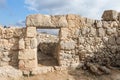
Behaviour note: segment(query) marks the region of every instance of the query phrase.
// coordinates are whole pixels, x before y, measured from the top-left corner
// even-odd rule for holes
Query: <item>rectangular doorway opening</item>
[[[37,51],[38,65],[41,66],[59,66],[58,60],[59,46],[59,30],[61,29],[37,29],[37,44],[38,42],[37,47]]]

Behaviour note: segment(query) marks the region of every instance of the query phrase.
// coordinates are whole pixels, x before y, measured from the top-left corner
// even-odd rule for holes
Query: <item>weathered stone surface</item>
[[[104,12],[102,16],[103,20],[108,21],[113,21],[118,19],[118,12],[113,10],[108,10],[104,11]]]
[[[73,14],[68,14],[67,16],[67,20],[75,20],[76,18],[77,17]]]
[[[90,36],[96,36],[97,32],[96,33],[97,30],[95,28],[91,27],[90,30]]]
[[[7,56],[6,55],[3,59],[2,57],[2,61],[9,62],[10,60],[11,59]]]
[[[25,47],[26,49],[30,49],[30,42],[31,38],[25,38]]]
[[[106,33],[109,35],[115,34],[116,32],[116,28],[108,28]]]
[[[31,26],[40,27],[41,26],[45,26],[43,27],[47,26],[50,26],[51,24],[51,17],[48,15],[34,14],[36,15],[31,15],[27,16],[26,21],[26,26],[30,27]]]
[[[37,63],[38,65],[37,60],[31,60],[27,61],[26,59],[25,64],[25,68],[32,69],[33,68],[37,68]]]
[[[8,77],[14,79],[12,80],[17,80],[22,77],[22,71],[16,69],[10,66],[3,66],[5,67],[0,67],[0,78],[4,77],[2,78],[4,78]],[[6,80],[5,78],[4,80]]]
[[[37,39],[36,38],[32,38],[30,41],[31,50],[32,49],[38,48],[37,47]]]
[[[65,16],[63,17],[61,17],[58,22],[57,25],[59,27],[67,27],[68,25],[67,21]]]
[[[72,50],[70,49],[75,49],[75,47],[76,43],[72,40],[68,41],[61,41],[60,44],[61,49]]]
[[[83,27],[82,30],[82,35],[86,36],[86,33],[87,35],[90,31],[91,30],[87,27]]]
[[[13,30],[11,29],[5,29],[4,33],[5,33],[4,37],[8,39],[13,37]]]
[[[103,28],[99,28],[98,31],[98,36],[101,37],[105,36],[105,30]]]
[[[20,60],[18,64],[19,66],[18,65],[19,69],[21,69],[21,70],[25,68],[25,64],[24,60]]]
[[[36,27],[27,27],[26,33],[26,37],[36,37],[37,33],[36,32]]]
[[[108,41],[109,43],[110,44],[115,45],[116,44],[115,37],[111,37],[111,39],[110,37]]]
[[[51,18],[52,17],[48,15],[34,14],[36,15],[31,15],[27,16],[26,21],[26,26],[28,27],[32,26],[40,28],[41,27],[47,27],[52,28],[52,27],[54,28],[59,27],[57,28],[62,27],[66,27],[67,26],[67,22],[66,17],[60,16],[62,17],[57,17],[57,16],[53,18]],[[53,20],[58,20],[56,22]],[[52,19],[53,21],[50,20]],[[54,24],[54,22],[55,22],[55,23]]]
[[[23,38],[19,40],[19,49],[25,49],[25,42]]]
[[[110,24],[106,21],[102,21],[103,26],[102,24],[103,28],[109,28],[110,26]]]
[[[102,28],[102,21],[96,21],[96,27],[98,28]]]
[[[19,52],[18,59],[24,59],[22,60],[27,59],[35,59],[36,57],[36,53],[37,55],[36,50],[37,49],[26,49],[24,50],[20,50]]]
[[[120,37],[118,37],[116,41],[117,44],[120,45]]]

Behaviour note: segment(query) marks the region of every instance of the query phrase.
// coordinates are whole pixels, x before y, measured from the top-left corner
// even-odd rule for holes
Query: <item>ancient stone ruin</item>
[[[4,66],[9,65],[15,68],[20,70],[25,74],[39,74],[43,73],[52,72],[56,70],[63,70],[68,68],[69,67],[77,67],[77,66],[85,63],[86,61],[89,62],[97,63],[101,65],[120,66],[120,13],[116,11],[112,10],[107,10],[103,13],[102,18],[102,20],[95,20],[83,17],[79,15],[70,14],[66,15],[56,15],[52,16],[48,15],[36,14],[27,16],[26,21],[26,28],[14,28],[16,27],[6,28],[0,27],[0,66]],[[39,29],[58,29],[59,31],[58,36],[55,36],[46,34],[38,33],[37,30]]]

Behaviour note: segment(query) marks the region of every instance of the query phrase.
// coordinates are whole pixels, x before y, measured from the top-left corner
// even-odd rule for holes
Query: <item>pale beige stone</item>
[[[108,44],[115,45],[116,44],[115,37],[110,37],[108,41],[110,43]]]
[[[23,38],[19,40],[19,49],[25,49],[25,42]]]
[[[30,49],[30,42],[31,38],[25,38],[25,47],[26,49]]]
[[[67,27],[68,25],[65,15],[64,17],[60,17],[60,18],[58,22],[57,26],[63,27]]]
[[[36,38],[32,38],[30,41],[31,50],[32,49],[38,48],[37,47],[37,39]]]
[[[76,25],[75,21],[72,20],[68,20],[68,26],[71,27],[75,27]]]
[[[32,59],[32,60],[36,58],[37,51],[36,53],[36,51],[38,50],[34,49],[26,49],[24,50],[20,50],[19,52],[18,59],[24,59],[22,60]]]
[[[55,28],[59,27],[57,28],[62,27],[66,27],[67,25],[67,21],[65,16],[59,16],[61,17],[57,16],[59,17],[55,16],[54,19],[52,19],[53,21],[52,21],[51,22],[51,16],[47,15],[36,14],[34,15],[29,15],[26,19],[26,26],[28,27],[33,26],[39,28],[46,27],[51,28]],[[58,21],[54,21],[54,20],[56,20]],[[56,23],[53,23],[54,22]]]
[[[101,37],[105,36],[105,34],[106,34],[104,29],[103,28],[99,28],[98,31],[98,36]]]
[[[61,41],[60,44],[61,49],[65,49],[68,50],[75,49],[76,42],[72,41],[74,40],[71,40],[67,41]]]
[[[13,36],[16,37],[20,37],[23,36],[21,37],[25,36],[25,28],[16,28],[15,27]]]
[[[26,59],[25,64],[25,68],[31,69],[36,68],[37,68],[37,61],[35,60],[31,60],[27,61]]]
[[[24,69],[25,68],[25,64],[24,60],[20,60],[18,64],[19,65],[19,69]]]
[[[102,28],[102,21],[96,21],[96,27],[98,28]]]
[[[68,14],[67,16],[67,20],[75,20],[76,18],[77,17],[73,14]]]
[[[37,35],[36,31],[36,27],[27,27],[26,33],[26,37],[36,37],[36,33]]]
[[[37,27],[48,27],[52,25],[51,20],[51,16],[47,15],[35,14],[33,15],[31,15],[27,16],[26,21],[26,26],[28,27],[32,26]]]
[[[11,29],[5,29],[5,36],[3,37],[8,38],[12,38],[13,36],[13,30]]]

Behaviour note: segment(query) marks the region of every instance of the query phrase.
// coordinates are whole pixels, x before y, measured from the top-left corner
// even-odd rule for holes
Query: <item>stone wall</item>
[[[25,31],[25,29],[23,28],[16,28],[14,27],[10,28],[6,28],[0,27],[0,66],[13,65],[11,66],[18,67],[18,53],[19,49],[18,46],[19,44],[18,43],[20,38],[23,37],[24,37]]]
[[[22,71],[26,70],[30,72],[37,70],[38,66],[38,59],[37,55],[38,45],[41,46],[40,49],[44,49],[46,52],[41,52],[47,54],[47,52],[51,52],[55,49],[57,53],[53,54],[54,56],[58,61],[59,66],[66,67],[75,67],[79,65],[81,63],[90,62],[97,63],[101,65],[103,65],[120,66],[120,53],[119,55],[120,49],[120,13],[116,11],[112,10],[107,10],[103,13],[102,18],[102,20],[95,20],[83,17],[79,15],[70,14],[66,15],[53,15],[55,16],[36,14],[27,16],[26,21],[26,29],[10,28],[0,28],[0,37],[1,57],[1,61],[0,61],[2,65],[7,64],[2,62],[8,62],[12,65],[18,61],[20,62],[18,62],[19,69],[24,70]],[[43,38],[38,39],[37,33],[37,29],[60,29],[59,38],[59,42],[56,38],[52,38],[52,36],[42,35],[39,36]],[[46,42],[51,43],[46,45],[52,46],[50,49],[42,47],[45,46],[44,42]],[[56,43],[57,41],[57,46],[51,45],[49,44],[54,43]],[[18,54],[18,59],[17,59],[13,56],[17,56]],[[55,40],[56,42],[53,41]]]
[[[68,27],[66,28],[61,28],[61,40],[60,44],[61,46],[61,50],[60,54],[61,54],[63,59],[60,61],[62,61],[61,63],[65,65],[70,65],[76,66],[75,63],[79,64],[79,59],[81,63],[86,61],[98,63],[102,65],[107,65],[120,66],[120,56],[119,54],[120,50],[120,46],[119,41],[120,43],[120,36],[119,38],[120,33],[120,29],[119,27],[120,23],[118,17],[118,12],[110,10],[107,11],[105,11],[102,17],[104,19],[102,20],[95,20],[86,18],[76,15],[67,15],[66,18],[68,23]]]
[[[38,14],[36,15],[31,15],[27,17],[26,21],[26,25],[28,28],[32,26],[32,27],[41,28],[59,28],[60,30],[60,46],[58,55],[59,65],[68,67],[69,66],[76,66],[81,62],[83,62],[87,60],[88,58],[96,56],[97,53],[104,55],[108,54],[109,55],[116,54],[116,52],[119,52],[119,13],[116,11],[112,10],[108,10],[103,13],[102,20],[95,20],[79,16],[79,15],[70,14],[68,15],[59,15],[55,16],[43,15]],[[119,63],[119,61],[118,57],[117,59],[115,57],[115,61],[117,60]],[[100,60],[105,57],[103,55]],[[105,61],[101,61],[99,62],[103,62]]]

